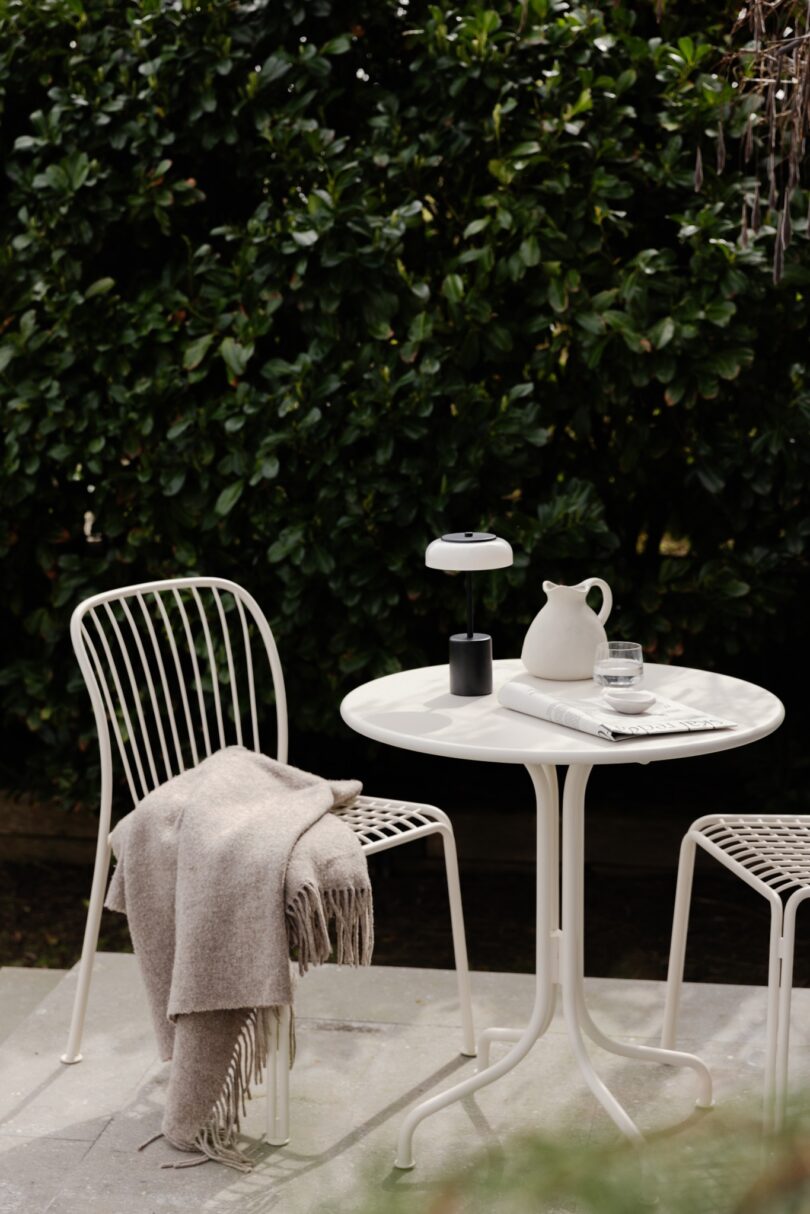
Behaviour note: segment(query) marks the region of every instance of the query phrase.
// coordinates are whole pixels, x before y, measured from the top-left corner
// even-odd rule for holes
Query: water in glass
[[[628,642],[605,642],[598,645],[595,655],[593,678],[598,685],[606,687],[629,687],[641,682],[643,670],[643,652],[640,644]]]
[[[594,681],[602,686],[613,687],[628,687],[636,684],[641,680],[643,667],[641,663],[621,658],[607,658],[595,663],[593,674]]]

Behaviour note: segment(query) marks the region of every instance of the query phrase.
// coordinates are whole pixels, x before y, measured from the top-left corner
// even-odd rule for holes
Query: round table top
[[[376,741],[426,754],[493,762],[532,764],[602,764],[643,763],[729,750],[757,740],[777,729],[784,717],[784,708],[776,696],[758,686],[729,676],[688,668],[645,663],[642,687],[661,695],[734,722],[736,728],[609,741],[500,706],[496,695],[503,682],[527,672],[518,658],[494,661],[493,694],[480,697],[461,697],[450,694],[447,665],[401,671],[361,685],[346,696],[341,705],[342,719],[355,731]],[[538,688],[574,701],[595,694],[592,681],[559,682],[531,680]]]

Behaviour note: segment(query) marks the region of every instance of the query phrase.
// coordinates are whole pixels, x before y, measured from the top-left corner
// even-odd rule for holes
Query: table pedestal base
[[[679,1051],[629,1044],[607,1037],[593,1022],[585,1005],[583,975],[584,794],[591,767],[583,765],[569,767],[564,785],[562,847],[562,914],[560,918],[559,841],[559,803],[556,769],[549,765],[527,767],[535,788],[537,811],[536,977],[534,1007],[525,1029],[489,1028],[479,1036],[479,1066],[476,1074],[440,1094],[421,1102],[408,1114],[400,1130],[395,1166],[405,1170],[414,1166],[412,1146],[415,1129],[426,1118],[501,1077],[517,1065],[547,1029],[554,1015],[556,991],[560,987],[562,1009],[569,1042],[581,1071],[591,1091],[622,1132],[632,1140],[643,1141],[638,1127],[596,1072],[585,1047],[583,1034],[607,1051],[630,1058],[692,1068],[696,1072],[699,1089],[697,1105],[705,1109],[712,1106],[712,1080],[706,1065],[696,1056]],[[513,1042],[512,1048],[497,1062],[490,1064],[490,1046],[493,1041]]]

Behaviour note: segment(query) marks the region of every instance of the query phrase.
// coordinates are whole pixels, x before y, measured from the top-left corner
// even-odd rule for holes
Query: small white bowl
[[[654,694],[648,691],[629,688],[614,688],[603,692],[604,699],[614,710],[629,714],[637,714],[647,711],[655,702],[656,698]]]

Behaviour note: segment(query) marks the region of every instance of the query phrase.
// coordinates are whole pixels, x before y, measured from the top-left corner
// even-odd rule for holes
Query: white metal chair
[[[71,639],[91,698],[99,740],[101,764],[100,817],[94,874],[71,1024],[63,1063],[79,1063],[81,1039],[110,861],[109,839],[114,778],[112,734],[133,805],[159,784],[233,742],[260,751],[259,712],[260,677],[268,664],[275,707],[275,757],[286,762],[288,741],[285,688],[280,659],[269,624],[255,600],[235,583],[212,576],[149,582],[95,595],[78,605],[71,619]],[[435,806],[361,795],[352,806],[338,812],[356,834],[366,855],[438,833],[443,841],[462,1025],[462,1053],[471,1057],[476,1053],[455,839],[449,817]],[[289,1019],[280,1018],[267,1074],[267,1140],[277,1146],[289,1140]]]
[[[674,1046],[685,950],[696,847],[702,848],[768,900],[771,909],[763,1109],[763,1121],[766,1131],[777,1131],[783,1123],[787,1096],[788,1053],[796,916],[800,903],[810,896],[810,815],[732,815],[712,814],[694,821],[681,845],[667,984],[662,1045],[666,1049]]]

